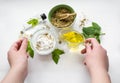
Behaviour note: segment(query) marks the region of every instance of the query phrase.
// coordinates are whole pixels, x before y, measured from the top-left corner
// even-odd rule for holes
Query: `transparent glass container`
[[[60,29],[59,37],[60,41],[65,42],[68,44],[68,47],[73,48],[78,48],[80,44],[83,44],[85,40],[84,36],[79,32],[71,28],[67,27],[68,28],[65,28],[61,30]]]

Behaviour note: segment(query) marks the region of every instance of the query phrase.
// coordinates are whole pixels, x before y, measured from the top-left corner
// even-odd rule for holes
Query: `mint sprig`
[[[101,28],[97,23],[93,22],[92,21],[92,26],[87,27],[83,27],[82,32],[83,30],[83,34],[85,38],[96,38],[99,43],[100,43],[100,37],[102,33],[101,32]]]

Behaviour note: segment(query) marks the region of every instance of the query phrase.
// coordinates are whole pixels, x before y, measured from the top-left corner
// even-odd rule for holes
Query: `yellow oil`
[[[70,47],[77,47],[80,43],[84,42],[84,38],[82,34],[79,33],[74,31],[69,31],[71,32],[67,32],[63,34],[62,35],[62,39],[66,41]]]

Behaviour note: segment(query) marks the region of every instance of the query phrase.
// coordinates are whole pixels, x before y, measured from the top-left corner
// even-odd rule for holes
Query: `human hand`
[[[90,73],[91,74],[92,74],[96,71],[108,71],[108,66],[109,66],[107,54],[106,50],[98,43],[96,39],[92,38],[90,38],[85,41],[85,46],[86,48],[80,52],[86,55],[85,58],[84,62],[86,65]]]
[[[22,73],[22,77],[25,78],[27,74],[28,69],[27,71],[28,61],[28,55],[26,51],[27,47],[28,41],[26,38],[22,38],[24,39],[21,39],[15,42],[11,47],[8,52],[8,61],[10,65],[11,69],[13,69],[13,70],[18,72],[21,73]]]

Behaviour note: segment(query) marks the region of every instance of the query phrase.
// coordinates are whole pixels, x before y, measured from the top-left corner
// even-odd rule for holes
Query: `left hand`
[[[28,41],[26,38],[22,38],[24,39],[21,39],[15,42],[11,47],[8,52],[8,59],[11,69],[16,70],[16,71],[24,73],[23,77],[25,78],[27,74],[28,69],[27,71],[28,61],[28,55],[26,51],[27,47]]]

